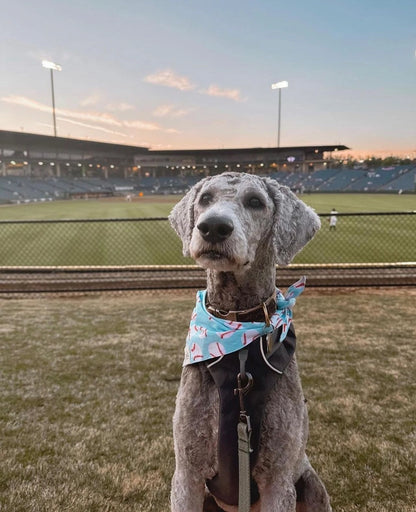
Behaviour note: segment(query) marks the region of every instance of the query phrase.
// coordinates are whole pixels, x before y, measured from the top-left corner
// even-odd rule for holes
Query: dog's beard
[[[209,251],[202,253],[193,259],[202,267],[206,269],[210,269],[220,271],[227,272],[235,270],[238,266],[234,260],[225,255],[215,251]]]
[[[237,272],[248,268],[250,263],[244,255],[237,255],[229,249],[226,244],[218,244],[212,245],[204,243],[199,247],[191,247],[191,256],[202,268],[226,272]]]

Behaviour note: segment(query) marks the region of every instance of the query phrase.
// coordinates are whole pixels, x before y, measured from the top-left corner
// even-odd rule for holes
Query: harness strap
[[[255,466],[258,457],[262,418],[269,395],[281,375],[290,363],[295,352],[296,340],[293,324],[291,324],[286,338],[280,343],[281,326],[271,337],[272,347],[268,352],[266,337],[259,338],[240,351],[220,356],[212,363],[203,362],[210,374],[218,390],[219,395],[218,466],[216,475],[205,482],[212,495],[228,505],[239,506],[238,512],[248,512],[247,503],[255,504],[259,498],[258,487],[250,472]]]

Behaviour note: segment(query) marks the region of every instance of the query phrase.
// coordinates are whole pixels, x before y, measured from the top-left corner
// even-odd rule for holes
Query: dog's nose
[[[233,223],[230,218],[219,216],[211,216],[198,224],[197,227],[201,234],[204,240],[211,243],[217,243],[222,242],[230,236],[234,229]]]

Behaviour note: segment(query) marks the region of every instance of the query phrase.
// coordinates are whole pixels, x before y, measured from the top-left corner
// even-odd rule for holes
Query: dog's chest
[[[218,457],[217,472],[214,478],[207,481],[207,485],[213,495],[230,505],[236,505],[238,501],[238,451],[237,426],[240,416],[240,402],[234,391],[237,386],[237,376],[240,370],[240,364],[238,352],[224,356],[217,364],[207,366],[218,391],[219,397],[219,419],[217,441]],[[261,425],[268,397],[272,389],[277,385],[281,374],[272,367],[273,362],[283,370],[293,356],[296,339],[292,328],[286,340],[286,344],[280,346],[281,352],[276,352],[269,362],[265,359],[262,344],[263,340],[259,339],[248,346],[248,357],[245,370],[250,373],[255,381],[253,387],[244,398],[244,407],[250,417],[252,430],[250,463],[251,469],[255,466],[259,452]],[[256,502],[259,496],[256,484],[252,481],[251,489],[252,502]]]

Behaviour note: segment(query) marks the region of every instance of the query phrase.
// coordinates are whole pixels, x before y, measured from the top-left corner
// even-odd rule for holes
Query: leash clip
[[[244,400],[244,396],[252,389],[254,382],[252,375],[248,372],[246,372],[245,367],[248,356],[248,349],[247,348],[240,350],[239,355],[240,367],[240,371],[237,376],[237,387],[234,391],[234,395],[239,396],[240,406],[240,414],[243,413],[245,414]]]
[[[249,372],[245,372],[243,376],[240,372],[237,376],[237,381],[238,387],[234,390],[234,394],[237,395],[238,394],[243,396],[247,394],[252,388],[254,384],[254,380],[252,376]],[[242,384],[244,379],[246,382],[244,386]]]
[[[241,421],[246,424],[248,433],[251,433],[251,427],[250,418],[247,414],[244,403],[244,397],[252,388],[254,383],[254,379],[250,373],[246,372],[244,378],[247,380],[244,386],[242,385],[243,379],[240,373],[237,376],[237,383],[238,387],[234,391],[234,395],[238,395],[239,399],[240,409],[240,414],[239,416]]]

